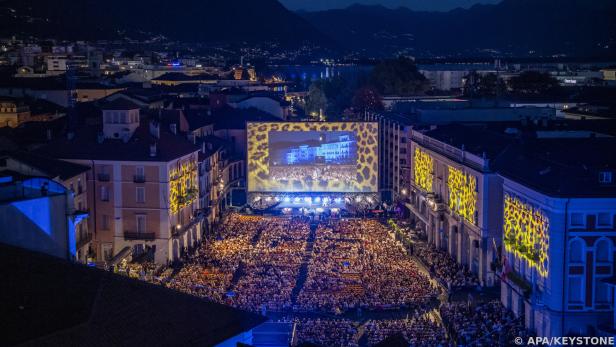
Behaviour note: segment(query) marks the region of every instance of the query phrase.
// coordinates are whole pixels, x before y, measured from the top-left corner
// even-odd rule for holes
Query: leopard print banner
[[[248,152],[247,156],[248,180],[248,190],[254,192],[378,192],[378,123],[374,122],[257,122],[247,124],[247,134]],[[334,180],[285,180],[273,179],[270,175],[269,154],[269,134],[274,131],[297,132],[306,132],[310,131],[321,132],[344,131],[353,132],[357,140],[356,178],[350,181]]]

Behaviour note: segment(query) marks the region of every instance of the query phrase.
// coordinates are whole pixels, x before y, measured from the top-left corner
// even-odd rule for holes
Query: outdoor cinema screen
[[[248,160],[248,191],[255,192],[378,192],[378,123],[364,122],[258,122],[247,124]]]

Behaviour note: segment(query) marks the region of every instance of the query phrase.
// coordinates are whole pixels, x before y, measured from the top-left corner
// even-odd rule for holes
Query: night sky
[[[393,8],[404,6],[414,10],[429,11],[446,11],[454,8],[461,7],[467,8],[478,3],[496,3],[501,0],[278,0],[291,10],[309,10],[309,11],[330,9],[335,8],[343,8],[356,3],[373,5],[378,4],[388,7]]]

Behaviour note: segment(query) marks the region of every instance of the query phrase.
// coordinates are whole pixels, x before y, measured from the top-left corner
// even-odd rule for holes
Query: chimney
[[[160,127],[158,122],[154,120],[153,119],[150,123],[150,132],[151,136],[156,137],[154,138],[160,139]]]
[[[157,155],[157,145],[155,141],[154,143],[150,144],[150,157],[156,157]]]

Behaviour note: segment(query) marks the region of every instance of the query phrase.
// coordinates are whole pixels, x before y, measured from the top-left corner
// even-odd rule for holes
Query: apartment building
[[[499,273],[501,281],[501,302],[519,317],[523,317],[527,328],[538,336],[589,336],[612,333],[614,301],[614,254],[616,238],[616,160],[608,153],[614,153],[616,142],[610,138],[588,138],[532,141],[506,149],[497,161],[498,171],[503,180],[503,260]]]
[[[118,100],[105,105],[102,114],[102,127],[85,127],[77,133],[51,143],[41,151],[59,158],[91,167],[87,180],[89,204],[92,209],[91,228],[94,233],[94,245],[97,261],[113,265],[126,257],[132,260],[145,259],[162,265],[177,260],[185,252],[201,240],[201,221],[203,216],[200,210],[198,178],[198,158],[199,148],[169,129],[162,127],[160,119],[142,116],[138,107],[124,100]]]

